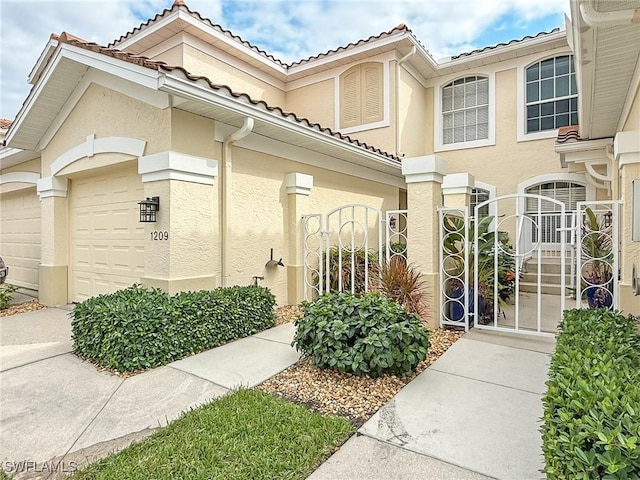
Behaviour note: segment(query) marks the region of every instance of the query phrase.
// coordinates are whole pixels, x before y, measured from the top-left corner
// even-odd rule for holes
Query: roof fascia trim
[[[207,86],[198,85],[186,79],[179,78],[166,72],[160,82],[160,90],[174,95],[203,103],[212,103],[244,116],[249,116],[271,125],[287,129],[330,145],[335,146],[369,159],[384,166],[400,169],[400,162],[392,160],[336,137],[305,126],[291,119],[274,115],[273,113],[263,110],[253,105],[246,104]]]

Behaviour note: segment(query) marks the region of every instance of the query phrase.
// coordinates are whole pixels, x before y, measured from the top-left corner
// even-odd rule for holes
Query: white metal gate
[[[304,299],[310,301],[325,292],[334,290],[355,293],[365,292],[369,290],[371,282],[381,267],[383,260],[398,256],[407,257],[407,210],[394,210],[383,213],[380,209],[365,205],[353,204],[339,207],[326,214],[311,214],[303,216],[304,240]]]
[[[561,234],[557,236],[559,243],[559,295],[549,295],[543,291],[544,277],[549,275],[543,269],[543,225],[538,221],[546,210],[558,212],[556,228],[561,232],[568,232],[567,216],[563,202],[544,196],[528,194],[513,194],[490,199],[477,205],[471,217],[468,208],[440,208],[440,229],[441,325],[464,326],[466,332],[473,326],[482,329],[541,335],[553,335],[565,309],[566,279],[567,235]],[[535,267],[533,282],[527,284],[527,293],[522,287],[522,270],[526,260]],[[489,205],[496,215],[480,218],[479,211]],[[526,203],[529,207],[527,213],[521,206]],[[526,241],[534,237],[536,242]]]
[[[578,203],[577,215],[576,244],[577,271],[576,286],[576,307],[602,308],[617,309],[618,303],[618,283],[619,257],[618,222],[620,201],[592,201]]]

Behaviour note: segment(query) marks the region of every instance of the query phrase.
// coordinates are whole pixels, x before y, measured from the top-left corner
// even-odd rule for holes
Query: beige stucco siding
[[[149,58],[155,61],[161,61],[171,66],[183,66],[184,53],[183,50],[183,44],[179,44],[163,52],[153,56]],[[144,56],[148,56],[147,52],[142,52],[141,55]]]
[[[567,169],[562,169],[558,154],[554,152],[555,138],[517,142],[516,69],[496,73],[496,116],[496,144],[492,146],[455,150],[437,153],[448,160],[448,173],[468,172],[474,175],[475,179],[496,186],[498,196],[511,193],[516,193],[518,184],[539,175],[555,173],[567,173]]]
[[[171,110],[171,150],[203,158],[214,158],[215,154],[214,150],[215,146],[215,121],[210,119],[180,110],[175,108]]]
[[[184,66],[186,70],[195,75],[201,75],[206,77],[211,80],[214,84],[227,85],[235,92],[248,94],[253,100],[263,100],[272,106],[283,106],[285,103],[285,95],[284,91],[256,77],[238,69],[193,47],[188,45],[184,45]]]
[[[304,117],[327,128],[335,128],[335,79],[327,79],[322,81],[294,89],[288,91],[286,95],[286,111],[294,113],[300,117]]]
[[[399,114],[398,122],[400,135],[400,153],[407,157],[419,156],[425,154],[425,139],[427,132],[427,114],[426,95],[425,88],[408,72],[404,68],[400,68]]]
[[[435,148],[434,125],[434,87],[425,89],[425,112],[426,116],[425,127],[424,146],[426,154],[432,154]]]
[[[50,165],[61,155],[72,148],[85,142],[87,135],[95,134],[97,138],[102,137],[119,136],[138,139],[146,141],[145,155],[169,150],[171,140],[170,131],[171,113],[170,109],[162,110],[130,97],[98,85],[92,83],[42,153],[42,168],[43,176],[50,175]]]
[[[263,284],[272,290],[280,304],[287,303],[287,273],[285,268],[279,267],[268,269],[264,267],[270,256],[270,249],[274,248],[274,259],[282,258],[286,266],[294,262],[288,256],[288,198],[283,182],[286,174],[292,172],[304,173],[314,176],[314,185],[309,200],[309,213],[328,213],[331,209],[345,204],[360,203],[384,209],[396,209],[398,204],[398,189],[350,176],[335,173],[325,169],[310,166],[240,148],[233,148],[232,193],[233,202],[229,221],[231,253],[232,257],[228,284],[248,285],[254,276],[264,276]]]

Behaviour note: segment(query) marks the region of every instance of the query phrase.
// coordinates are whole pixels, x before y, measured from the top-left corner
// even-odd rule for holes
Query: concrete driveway
[[[297,361],[299,357],[290,344],[294,331],[293,325],[282,326],[126,379],[96,369],[92,364],[82,361],[72,353],[69,309],[49,308],[42,310],[0,318],[0,460],[3,469],[17,478],[57,478],[64,470],[68,471],[127,446],[131,441],[141,439],[180,415],[183,411],[216,398],[238,385],[256,385]],[[51,476],[51,468],[59,470]]]

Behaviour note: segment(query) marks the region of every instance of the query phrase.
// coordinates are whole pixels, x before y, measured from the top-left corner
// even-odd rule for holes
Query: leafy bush
[[[342,372],[361,373],[376,377],[386,373],[407,375],[413,371],[419,363],[425,359],[429,345],[429,332],[422,327],[418,316],[410,313],[397,303],[377,293],[367,293],[357,296],[347,293],[326,293],[312,303],[303,302],[304,316],[296,321],[297,330],[292,343],[300,352],[311,357],[315,365],[321,368],[335,368]]]
[[[421,278],[421,274],[411,264],[407,264],[406,260],[402,257],[392,257],[389,262],[384,262],[382,268],[378,276],[379,290],[384,296],[393,300],[405,307],[410,313],[414,313],[422,317],[426,314],[425,293],[425,283]]]
[[[0,284],[0,310],[3,310],[7,308],[13,296],[13,292],[18,288],[11,284],[3,283],[5,284]]]
[[[608,479],[639,478],[640,466],[640,339],[637,329],[637,321],[606,309],[566,311],[561,323],[555,351],[551,363],[547,391],[543,399],[544,412],[542,433],[547,479],[579,478],[584,479]]]
[[[159,289],[135,285],[115,293],[91,298],[77,305],[72,313],[72,329],[75,354],[91,360],[108,369],[123,372],[151,368],[255,333],[274,326],[275,322],[274,306],[275,298],[268,289],[261,287],[238,287],[222,288],[211,291],[183,292],[171,296]]]

